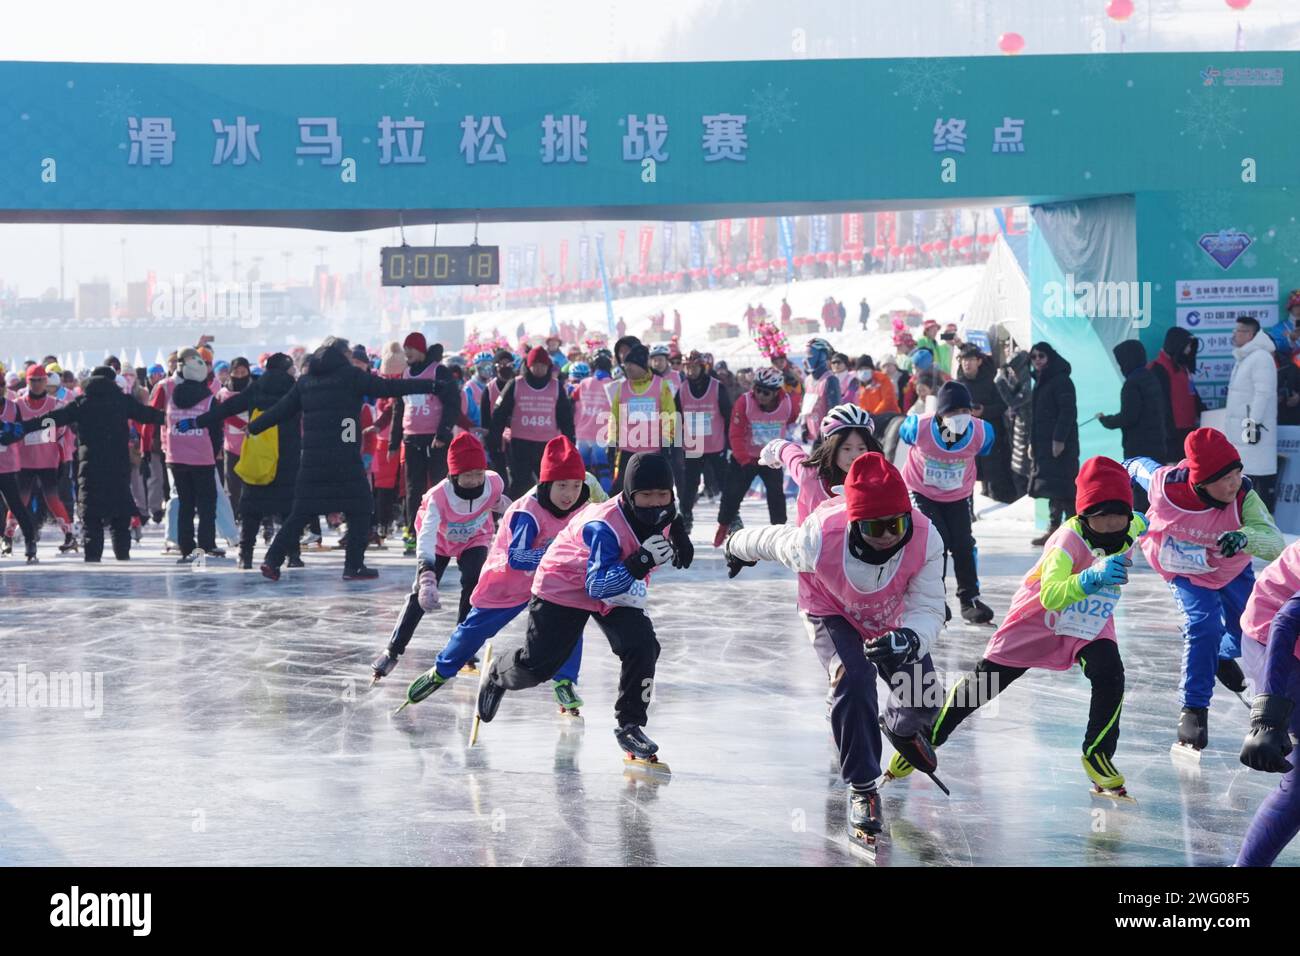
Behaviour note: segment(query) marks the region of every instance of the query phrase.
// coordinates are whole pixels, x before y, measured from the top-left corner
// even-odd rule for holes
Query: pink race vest
[[[558,434],[556,415],[556,404],[559,393],[558,381],[553,376],[540,390],[529,385],[525,377],[521,376],[514,381],[514,404],[510,425],[512,439],[545,443]]]
[[[775,410],[771,412],[765,412],[761,410],[751,392],[746,392],[740,400],[746,404],[745,412],[749,425],[748,447],[750,459],[756,459],[763,446],[770,441],[781,437],[790,417],[791,407],[789,393],[783,392]]]
[[[839,497],[827,502],[816,511],[821,524],[821,546],[814,573],[801,572],[798,606],[804,613],[815,616],[839,616],[850,622],[866,640],[879,636],[898,627],[905,609],[904,600],[908,584],[924,565],[931,523],[920,511],[912,510],[913,529],[911,540],[903,547],[902,558],[890,580],[877,591],[860,591],[849,578],[845,562],[858,560],[848,555],[848,524],[844,499]]]
[[[1117,640],[1113,616],[1121,594],[1120,586],[1109,586],[1060,611],[1047,611],[1041,603],[1041,567],[1046,556],[1054,549],[1064,550],[1072,561],[1072,573],[1076,574],[1088,568],[1097,560],[1082,537],[1067,525],[1059,528],[1046,543],[1042,555],[1021,583],[1006,617],[987,645],[984,656],[996,663],[1014,667],[1042,668],[1061,671],[1072,667],[1080,651],[1094,640]]]
[[[814,379],[811,373],[804,378],[804,393],[801,409],[801,413],[810,439],[816,441],[821,432],[821,422],[828,410],[827,388],[834,375],[828,371],[819,379]]]
[[[1242,633],[1262,645],[1267,645],[1271,625],[1274,617],[1284,604],[1300,590],[1300,541],[1286,547],[1278,558],[1272,562],[1259,574],[1241,619]],[[1300,642],[1296,642],[1294,655],[1300,660]]]
[[[21,441],[7,445],[0,445],[0,474],[13,474],[21,469]],[[9,423],[18,420],[17,407],[12,397],[5,402],[3,411],[0,411],[0,422]]]
[[[563,517],[556,517],[540,503],[535,494],[529,494],[512,504],[502,517],[489,553],[481,571],[478,583],[471,597],[473,607],[494,608],[514,607],[528,602],[533,582],[533,572],[513,568],[509,565],[508,554],[512,535],[510,525],[516,512],[522,511],[532,516],[539,529],[532,545],[534,549],[547,548],[577,511]]]
[[[1235,579],[1251,561],[1251,556],[1244,552],[1224,558],[1218,551],[1216,541],[1223,532],[1240,529],[1242,520],[1238,501],[1223,508],[1206,508],[1201,511],[1186,511],[1169,501],[1164,488],[1171,471],[1188,468],[1187,461],[1176,466],[1164,466],[1156,470],[1150,483],[1149,531],[1140,539],[1143,552],[1151,566],[1168,582],[1179,576],[1185,577],[1195,586],[1216,589]]]
[[[823,479],[812,469],[802,467],[809,454],[796,442],[788,442],[781,447],[781,463],[788,476],[794,480],[799,489],[796,504],[796,524],[802,524],[805,519],[824,502],[834,497]]]
[[[625,559],[641,547],[619,508],[620,497],[616,496],[605,502],[589,504],[579,511],[557,535],[544,556],[534,576],[532,594],[553,603],[605,615],[617,606],[644,607],[649,577],[634,583],[633,589],[609,602],[593,599],[585,590],[587,566],[590,551],[583,539],[583,528],[591,521],[603,522],[615,532],[620,546],[620,558]]]
[[[29,432],[22,438],[19,460],[22,469],[31,470],[57,469],[62,459],[61,431],[53,425],[49,427]],[[34,400],[28,395],[24,395],[17,400],[15,414],[22,420],[38,418],[53,411],[62,405],[48,394],[39,400]]]
[[[463,391],[467,396],[467,402],[466,415],[472,420],[477,416],[481,417],[481,409],[483,396],[487,387],[475,374],[464,387]],[[475,411],[475,416],[468,415],[468,404],[472,404]],[[486,429],[490,423],[486,421],[481,421],[479,426]]]
[[[698,399],[693,395],[689,382],[684,384],[678,393],[684,416],[683,427],[687,448],[706,454],[720,452],[725,448],[725,435],[726,423],[721,414],[719,399],[719,383],[717,379],[710,378],[705,394]]]
[[[402,423],[403,435],[435,435],[441,423],[442,411],[442,401],[432,394],[412,394],[403,396],[403,414]],[[431,363],[420,373],[414,376],[408,368],[403,374],[403,379],[415,379],[434,380],[438,366],[437,363]]]
[[[223,434],[223,446],[226,452],[239,456],[242,452],[242,446],[245,436],[244,426],[249,422],[249,412],[243,412],[222,422]],[[228,388],[222,388],[217,395],[218,403],[224,402],[238,393]]]
[[[491,545],[493,539],[492,508],[500,498],[504,485],[503,479],[496,472],[487,471],[485,479],[489,491],[477,500],[477,504],[471,512],[453,510],[453,500],[461,504],[464,500],[455,497],[449,486],[450,478],[444,479],[424,494],[414,523],[417,534],[423,526],[425,513],[431,505],[437,508],[440,520],[435,546],[435,554],[456,557],[471,547]]]
[[[609,381],[592,377],[580,382],[575,388],[573,398],[575,406],[575,434],[578,442],[592,442],[606,446],[608,425],[611,412],[610,399],[605,387]]]
[[[905,484],[910,491],[940,502],[949,502],[964,499],[972,494],[977,472],[974,462],[984,444],[987,428],[982,420],[972,417],[967,431],[953,449],[946,448],[936,434],[938,427],[933,414],[920,417],[916,442],[909,447],[902,474]]]
[[[186,433],[177,432],[177,425],[181,420],[195,418],[209,410],[214,399],[211,394],[189,408],[181,409],[174,403],[173,396],[178,380],[174,377],[166,380],[164,385],[167,417],[162,436],[164,452],[168,463],[199,466],[216,464],[211,440],[206,429],[196,427]]]
[[[644,394],[636,394],[627,380],[619,380],[614,399],[619,406],[619,435],[615,436],[617,447],[628,452],[657,451],[662,447],[661,410],[662,384],[660,378],[652,377],[650,385]]]

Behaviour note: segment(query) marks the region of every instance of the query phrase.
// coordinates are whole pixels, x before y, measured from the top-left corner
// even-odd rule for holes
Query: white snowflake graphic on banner
[[[593,112],[599,101],[598,93],[591,87],[582,87],[572,94],[569,104],[563,108],[562,112],[570,114],[587,114]]]
[[[794,111],[799,104],[790,100],[788,88],[777,89],[770,83],[762,90],[751,89],[751,99],[745,105],[747,115],[761,133],[774,129],[778,132],[782,132],[784,125],[796,122]]]
[[[966,67],[948,60],[938,59],[906,59],[899,66],[889,68],[889,73],[894,74],[897,85],[893,95],[906,97],[912,101],[914,111],[926,106],[942,111],[945,103],[962,93],[959,82]]]
[[[1216,144],[1223,150],[1243,132],[1235,123],[1247,109],[1235,106],[1235,91],[1210,87],[1187,91],[1190,100],[1186,108],[1174,110],[1183,120],[1183,127],[1179,135],[1195,141],[1198,150]]]
[[[141,107],[133,90],[115,86],[111,89],[105,89],[96,103],[99,117],[115,125],[119,124],[129,116],[139,114]]]
[[[1287,224],[1275,229],[1275,249],[1292,264],[1300,264],[1300,225],[1293,216]]]
[[[1180,231],[1191,236],[1198,236],[1204,233],[1236,228],[1239,224],[1234,217],[1235,204],[1233,194],[1226,190],[1197,190],[1179,193],[1177,201],[1177,223]]]
[[[402,107],[409,107],[413,104],[426,104],[436,107],[440,104],[439,97],[448,89],[461,87],[459,83],[453,81],[450,73],[443,68],[424,65],[407,65],[392,68],[387,74],[384,81],[379,87],[380,91],[394,92],[403,98]]]

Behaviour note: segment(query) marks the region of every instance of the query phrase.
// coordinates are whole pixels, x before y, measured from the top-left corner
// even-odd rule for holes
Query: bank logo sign
[[[1198,245],[1224,270],[1229,269],[1241,255],[1253,242],[1253,238],[1238,230],[1221,230],[1216,233],[1203,234],[1198,241]]]

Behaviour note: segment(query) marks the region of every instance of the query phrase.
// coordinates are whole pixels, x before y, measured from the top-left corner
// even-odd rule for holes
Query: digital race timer
[[[419,286],[500,284],[499,246],[471,246],[411,246],[385,247],[381,249],[382,286]]]

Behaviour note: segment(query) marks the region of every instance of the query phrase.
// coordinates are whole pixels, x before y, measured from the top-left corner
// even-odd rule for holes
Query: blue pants
[[[438,655],[435,665],[438,674],[447,679],[457,674],[467,661],[474,656],[486,641],[498,633],[529,605],[525,602],[513,607],[501,608],[486,608],[472,607],[468,615],[453,631],[446,645]],[[573,651],[554,676],[555,680],[568,680],[577,684],[582,654],[582,641],[580,637]]]
[[[597,478],[601,486],[607,494],[610,490],[611,478],[611,470],[606,447],[598,442],[588,441],[579,441],[578,448],[587,471]]]
[[[1241,656],[1241,638],[1240,619],[1254,585],[1253,569],[1248,564],[1237,577],[1219,589],[1200,587],[1181,575],[1168,584],[1184,617],[1184,650],[1182,666],[1183,707],[1208,707],[1213,693],[1219,659],[1235,659]]]

